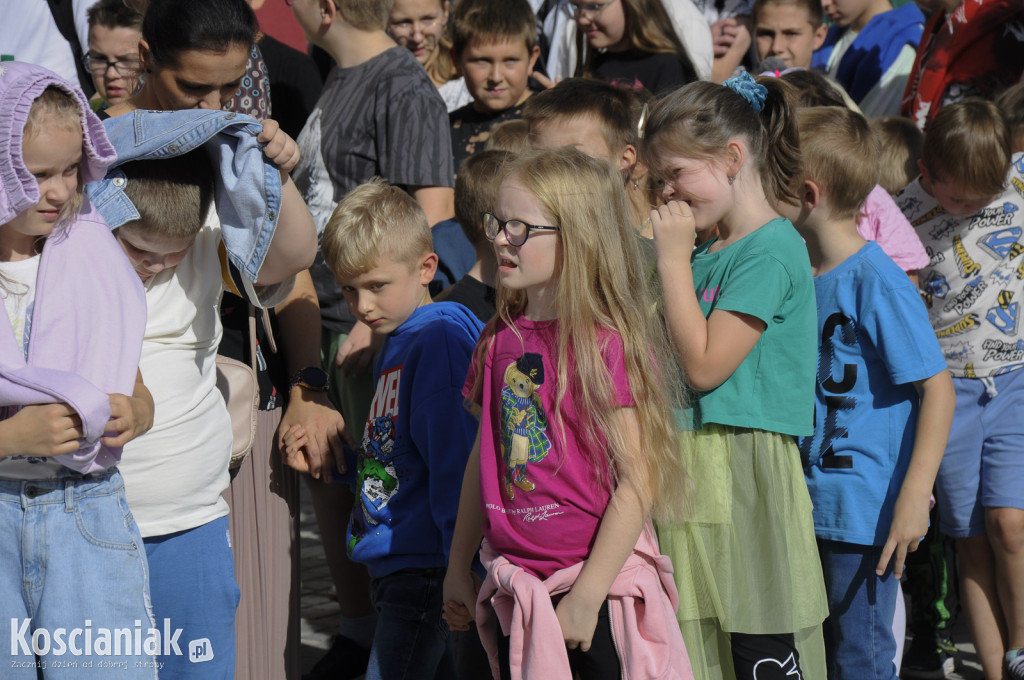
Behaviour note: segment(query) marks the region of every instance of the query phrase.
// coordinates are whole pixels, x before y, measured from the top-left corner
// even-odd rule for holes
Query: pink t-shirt
[[[911,272],[921,269],[930,263],[930,259],[920,239],[907,219],[883,187],[876,185],[866,199],[856,223],[857,230],[861,237],[867,240],[876,241],[885,253],[904,271]]]
[[[562,403],[559,417],[554,412],[557,366],[558,321],[534,322],[519,316],[514,322],[523,339],[499,320],[492,345],[485,358],[483,380],[480,459],[483,533],[495,550],[510,561],[543,579],[588,557],[600,522],[611,496],[611,488],[600,479],[592,460],[604,461],[606,454],[602,449],[589,458],[580,447],[584,438],[578,427],[572,386]],[[623,361],[622,341],[616,332],[600,333],[604,343],[603,354],[620,405],[634,405]],[[470,398],[477,369],[475,363],[470,370],[463,393]]]

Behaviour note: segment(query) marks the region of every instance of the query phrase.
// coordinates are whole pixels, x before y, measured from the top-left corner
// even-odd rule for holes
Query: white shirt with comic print
[[[1021,323],[1021,305],[1024,300],[1024,154],[1015,154],[1005,190],[985,208],[965,219],[948,213],[923,189],[919,178],[896,195],[895,200],[915,229],[930,258],[930,264],[918,273],[930,319],[953,377],[987,378],[1024,367],[1024,327]]]

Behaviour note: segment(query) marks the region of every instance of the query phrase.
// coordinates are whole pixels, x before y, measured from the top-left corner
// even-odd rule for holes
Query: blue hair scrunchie
[[[768,91],[766,87],[756,82],[749,72],[744,72],[740,75],[726,80],[721,84],[726,87],[735,92],[744,98],[756,113],[760,114],[763,110]]]

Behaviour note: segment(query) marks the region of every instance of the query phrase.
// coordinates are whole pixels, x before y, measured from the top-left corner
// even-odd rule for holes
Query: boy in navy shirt
[[[462,406],[461,390],[482,325],[464,306],[449,302],[432,303],[428,288],[438,265],[425,213],[409,194],[378,179],[355,188],[339,203],[324,231],[322,252],[356,318],[385,339],[374,368],[375,391],[358,452],[348,458],[348,479],[355,482],[356,501],[345,540],[350,558],[367,566],[371,577],[371,593],[378,615],[366,679],[456,677],[446,627],[442,622],[442,586],[459,499],[458,489],[477,430],[477,422]],[[305,444],[304,431],[294,427],[286,437],[286,448],[293,450]]]
[[[897,680],[894,658],[897,650],[892,625],[906,553],[915,549],[927,530],[931,492],[949,432],[955,400],[950,374],[915,286],[877,244],[860,238],[855,223],[857,212],[877,180],[879,147],[864,117],[840,107],[817,107],[798,111],[805,176],[798,229],[806,241],[813,270],[818,311],[819,345],[814,436],[800,439],[830,611],[824,627],[829,678]]]

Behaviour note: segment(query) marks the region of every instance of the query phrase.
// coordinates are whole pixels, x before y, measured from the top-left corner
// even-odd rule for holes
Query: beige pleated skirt
[[[242,594],[236,616],[236,680],[299,680],[301,672],[300,663],[299,494],[297,474],[282,463],[276,444],[276,431],[283,412],[281,408],[270,411],[260,411],[254,450],[234,475],[229,488],[224,495],[230,506],[229,517],[236,578]]]

